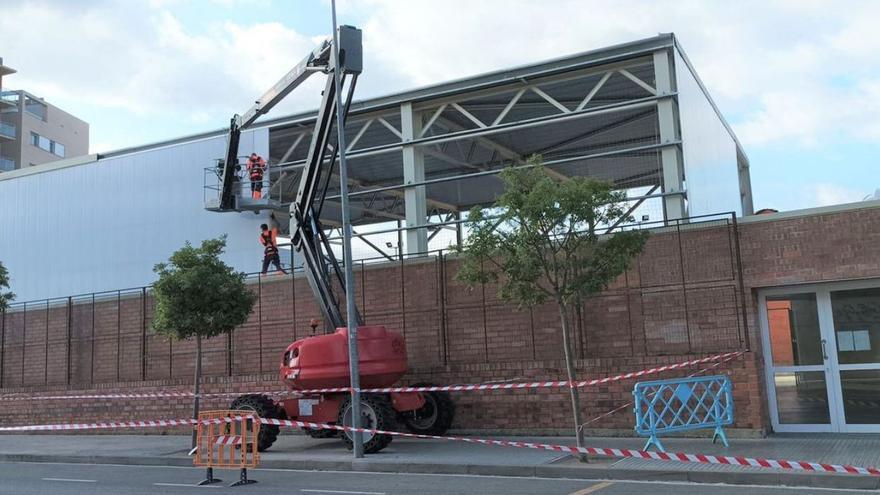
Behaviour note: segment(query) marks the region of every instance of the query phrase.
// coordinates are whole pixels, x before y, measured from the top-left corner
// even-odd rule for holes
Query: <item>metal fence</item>
[[[626,274],[601,294],[581,301],[570,313],[577,358],[603,358],[693,354],[749,348],[736,219],[731,214],[680,221],[645,223],[627,228],[649,228],[653,231],[643,254]],[[554,306],[546,305],[520,310],[497,296],[497,287],[486,285],[469,289],[455,279],[458,261],[449,250],[424,253],[356,259],[355,280],[358,303],[367,322],[384,325],[405,335],[411,362],[424,366],[561,359],[558,313]],[[150,329],[153,301],[149,286],[13,304],[0,320],[0,387],[89,384],[190,378],[195,346],[190,342],[170,342]],[[249,286],[258,296],[251,320],[231,333],[202,342],[205,376],[236,376],[274,372],[287,344],[313,333],[309,320],[320,315],[300,267],[293,268],[294,274],[270,276],[248,275]],[[293,265],[292,252],[287,263]]]

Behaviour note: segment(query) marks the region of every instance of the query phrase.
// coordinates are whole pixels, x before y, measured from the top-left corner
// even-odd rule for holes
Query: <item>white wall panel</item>
[[[687,210],[689,216],[711,215],[719,213],[736,212],[737,216],[742,216],[742,206],[736,144],[732,137],[678,51],[675,51],[675,70],[677,78],[677,88],[685,179],[687,195]]]
[[[225,154],[226,139],[219,137],[109,158],[86,164],[0,181],[0,259],[9,270],[17,302],[148,285],[156,278],[151,269],[187,241],[194,243],[223,234],[228,234],[226,261],[238,270],[252,272],[259,270],[262,252],[257,240],[259,224],[264,222],[268,213],[212,213],[203,208],[203,169]],[[268,157],[268,129],[260,129],[242,134],[240,155],[254,151]]]

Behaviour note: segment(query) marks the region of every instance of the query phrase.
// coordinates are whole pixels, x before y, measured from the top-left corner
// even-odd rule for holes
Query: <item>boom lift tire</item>
[[[233,410],[246,410],[253,411],[259,418],[282,419],[287,419],[282,410],[267,396],[256,394],[241,395],[233,401],[230,407]],[[258,436],[257,447],[259,452],[265,451],[275,442],[280,431],[279,426],[273,425],[261,424]]]
[[[379,394],[361,394],[361,415],[360,428],[375,429],[387,431],[395,431],[396,423],[396,414],[391,405],[390,399],[387,395]],[[393,439],[392,435],[370,433],[364,432],[363,437],[363,443],[364,453],[377,453],[389,445]],[[351,421],[351,396],[349,396],[341,403],[338,424],[350,427]],[[353,432],[343,431],[340,436],[347,449],[353,449]]]
[[[452,424],[455,413],[455,405],[449,393],[444,391],[421,392],[426,402],[419,410],[403,412],[399,414],[400,419],[411,433],[429,435],[442,436],[448,431]],[[412,384],[413,387],[428,387],[435,385],[427,383]]]

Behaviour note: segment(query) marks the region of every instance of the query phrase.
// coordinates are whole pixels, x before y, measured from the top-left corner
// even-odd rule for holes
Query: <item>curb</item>
[[[880,477],[839,474],[827,474],[784,472],[775,470],[755,471],[737,470],[709,471],[705,470],[617,469],[601,464],[574,467],[552,465],[522,466],[467,464],[440,464],[413,462],[409,463],[363,460],[340,461],[284,460],[269,459],[260,461],[261,468],[324,471],[343,471],[389,473],[434,474],[463,474],[493,476],[584,479],[589,480],[646,481],[686,482],[712,484],[779,486],[865,490],[880,490]],[[190,458],[170,457],[11,454],[0,454],[0,462],[57,463],[144,466],[193,467]]]

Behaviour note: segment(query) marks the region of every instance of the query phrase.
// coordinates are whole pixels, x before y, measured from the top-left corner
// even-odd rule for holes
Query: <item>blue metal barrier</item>
[[[666,451],[657,437],[662,434],[705,428],[715,428],[712,440],[721,439],[725,447],[729,446],[723,427],[732,424],[734,419],[734,407],[730,377],[723,375],[706,377],[660,380],[636,383],[634,390],[635,431],[642,436],[650,436],[643,450],[648,450],[653,443],[659,451]]]

